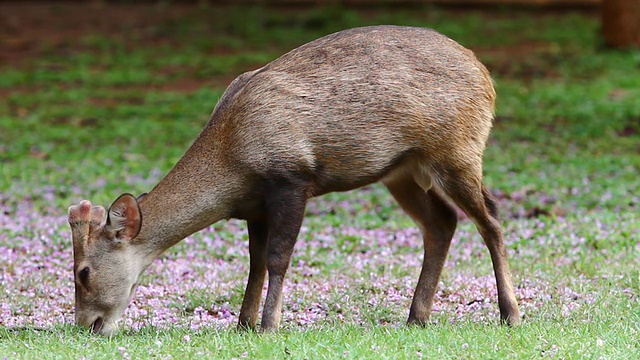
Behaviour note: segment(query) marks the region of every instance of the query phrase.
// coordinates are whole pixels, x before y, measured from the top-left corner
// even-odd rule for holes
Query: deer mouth
[[[102,317],[98,317],[93,323],[91,326],[91,329],[93,333],[98,334],[102,328],[104,324],[104,321]]]

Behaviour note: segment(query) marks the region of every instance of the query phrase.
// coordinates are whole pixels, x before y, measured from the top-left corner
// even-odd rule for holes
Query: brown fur
[[[424,262],[408,321],[419,325],[427,322],[439,277],[456,225],[455,214],[445,197],[462,208],[475,222],[490,250],[497,279],[501,318],[512,325],[520,321],[495,204],[482,184],[482,156],[492,123],[495,94],[489,74],[472,52],[431,29],[379,26],[352,29],[333,34],[301,46],[260,69],[243,74],[233,81],[214,109],[211,119],[185,155],[156,187],[139,202],[130,195],[117,199],[109,213],[119,219],[119,228],[107,222],[99,230],[100,236],[92,243],[83,242],[84,232],[74,229],[75,269],[90,267],[89,285],[91,296],[77,295],[78,322],[101,333],[112,333],[113,324],[130,299],[139,275],[159,254],[187,236],[219,220],[234,217],[249,221],[251,268],[239,321],[240,328],[255,328],[264,279],[269,275],[269,286],[261,323],[262,330],[276,330],[280,320],[283,283],[308,198],[329,192],[350,190],[381,180],[423,231],[425,248]],[[101,271],[107,261],[128,264],[117,271]],[[69,216],[75,218],[78,210],[72,206]],[[103,278],[118,278],[120,286]],[[103,299],[119,298],[105,305]]]

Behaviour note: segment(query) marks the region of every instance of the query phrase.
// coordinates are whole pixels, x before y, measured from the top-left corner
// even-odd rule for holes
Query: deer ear
[[[135,238],[138,234],[140,230],[142,221],[142,217],[138,203],[135,197],[130,194],[123,194],[115,200],[109,209],[106,225],[106,230],[114,235],[115,239],[121,241],[129,241]]]

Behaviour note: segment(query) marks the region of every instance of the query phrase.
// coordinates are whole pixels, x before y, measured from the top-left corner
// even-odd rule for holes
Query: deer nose
[[[76,309],[75,320],[76,325],[78,325],[84,327],[90,327],[91,323],[89,321],[88,317],[83,315],[83,314]]]
[[[83,327],[88,329],[95,333],[99,332],[104,325],[104,320],[102,316],[96,316],[99,314],[94,314],[88,313],[81,311],[76,310],[76,317],[75,315],[76,324]]]

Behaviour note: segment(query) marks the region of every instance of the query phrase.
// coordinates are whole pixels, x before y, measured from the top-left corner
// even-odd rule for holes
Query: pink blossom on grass
[[[338,206],[345,212],[369,211],[371,218],[377,214],[371,205],[356,199],[350,202],[315,199],[309,203],[309,215],[303,225],[284,287],[283,327],[292,329],[329,326],[334,323],[381,324],[397,326],[405,321],[422,264],[422,238],[417,227],[399,228],[395,225],[361,226],[349,218],[340,227],[323,222],[323,216]],[[124,314],[123,327],[135,332],[147,327],[163,328],[176,327],[196,330],[211,327],[225,329],[235,326],[249,269],[247,233],[242,221],[227,221],[210,227],[186,239],[154,262],[146,272],[134,298]],[[70,233],[65,211],[53,209],[42,214],[34,210],[28,199],[11,206],[0,205],[0,326],[11,328],[29,327],[46,328],[73,322],[74,291],[72,269],[73,261]],[[435,300],[433,321],[452,321],[495,322],[498,317],[497,294],[488,252],[476,230],[468,221],[462,221],[454,238]],[[510,222],[504,230],[512,262],[524,258],[533,263],[541,246],[555,247],[569,243],[565,250],[556,252],[550,261],[559,267],[570,266],[582,256],[587,239],[574,231],[572,224],[555,224],[567,231],[561,238],[549,232],[547,223],[533,219]],[[553,276],[541,272],[519,273],[514,276],[517,296],[525,316],[552,302],[564,317],[593,301],[594,294],[580,293],[580,284],[591,280],[579,277],[561,287],[556,287]],[[605,237],[610,230],[600,223],[595,236]],[[521,269],[533,268],[533,264],[515,267]],[[469,264],[480,264],[480,270]]]

